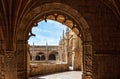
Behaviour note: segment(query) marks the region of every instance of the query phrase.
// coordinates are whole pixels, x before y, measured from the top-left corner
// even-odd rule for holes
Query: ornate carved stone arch
[[[89,27],[86,21],[80,14],[80,13],[75,10],[69,6],[61,3],[50,3],[37,7],[29,12],[30,13],[25,16],[27,17],[24,17],[20,25],[20,27],[18,27],[17,32],[18,35],[17,40],[25,40],[25,42],[28,38],[29,37],[28,34],[31,30],[32,27],[36,25],[33,24],[36,23],[42,18],[43,21],[43,19],[45,20],[46,18],[43,18],[53,13],[55,13],[59,14],[59,13],[67,17],[65,18],[68,19],[69,19],[73,21],[75,25],[76,24],[78,25],[76,26],[72,26],[76,28],[72,28],[72,30],[76,29],[80,30],[78,31],[82,34],[82,38],[81,36],[79,36],[83,41],[83,79],[93,79],[92,68],[92,61],[93,63],[92,57],[93,59],[92,52],[92,36],[90,32]],[[31,34],[32,36],[32,33]]]

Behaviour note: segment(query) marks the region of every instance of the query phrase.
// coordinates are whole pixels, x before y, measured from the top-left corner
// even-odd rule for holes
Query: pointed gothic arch
[[[66,25],[72,29],[83,41],[83,79],[93,79],[92,67],[93,63],[92,64],[93,60],[92,59],[93,57],[92,52],[93,54],[92,45],[92,36],[88,25],[86,20],[81,15],[81,14],[74,9],[69,6],[65,4],[59,3],[48,3],[37,7],[32,10],[27,14],[26,15],[22,20],[20,26],[18,26],[17,31],[18,36],[17,37],[17,48],[21,47],[21,46],[24,46],[24,48],[22,47],[22,49],[21,50],[17,49],[18,53],[22,52],[25,52],[27,48],[26,47],[28,38],[32,35],[34,35],[31,32],[32,27],[37,25],[37,21],[38,22],[42,20],[46,20],[47,19],[49,15],[54,15],[56,17],[59,13],[59,15],[63,15],[65,19],[65,21],[64,19]],[[17,61],[19,62],[25,65],[25,62]],[[57,20],[55,21],[61,22],[55,18],[54,20]],[[26,54],[24,53],[24,57],[26,57]],[[24,58],[24,59],[27,63],[26,58]],[[29,36],[28,34],[30,33],[31,35]],[[70,22],[72,21],[73,23]],[[68,24],[71,23],[70,25]],[[19,76],[19,71],[18,74]],[[62,21],[61,23],[63,23]],[[20,56],[19,54],[18,56]]]

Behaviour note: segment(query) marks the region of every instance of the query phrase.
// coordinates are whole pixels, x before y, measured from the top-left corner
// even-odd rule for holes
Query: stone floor
[[[30,77],[29,79],[82,79],[81,76],[82,72],[80,71],[71,71],[67,72],[57,73],[53,74],[44,76]]]

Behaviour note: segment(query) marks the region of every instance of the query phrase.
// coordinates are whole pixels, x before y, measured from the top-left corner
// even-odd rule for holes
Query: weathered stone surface
[[[33,27],[34,23],[40,21],[40,18],[42,18],[45,16],[55,12],[58,12],[66,16],[71,19],[74,23],[78,25],[77,27],[82,35],[81,40],[82,38],[83,44],[83,75],[84,79],[108,79],[118,79],[120,74],[119,71],[119,65],[120,59],[119,61],[120,45],[120,4],[119,0],[68,0],[38,0],[6,0],[1,0],[0,3],[0,50],[5,51],[14,51],[15,56],[13,57],[13,55],[9,54],[6,57],[6,52],[3,52],[4,57],[2,58],[0,62],[4,59],[5,65],[4,67],[5,77],[1,77],[4,79],[13,79],[14,76],[18,76],[17,79],[27,79],[27,50],[27,43],[26,41],[19,45],[18,45],[17,41],[20,40],[27,40],[28,38],[28,34],[31,30],[32,26]],[[90,49],[85,46],[85,42],[88,42],[88,45],[93,45]],[[87,69],[87,68],[91,70],[92,70],[92,76],[88,74]],[[18,73],[17,70],[18,69],[23,66],[18,64],[23,64],[24,66],[23,70],[22,71],[22,67]],[[91,61],[91,63],[86,62],[86,59],[87,57],[87,60]],[[13,67],[18,65],[19,65],[18,67],[13,68]],[[97,52],[95,51],[104,51],[102,52]],[[13,60],[17,63],[12,63],[14,62]],[[96,72],[96,69],[100,69],[98,70]],[[5,42],[1,42],[1,40],[3,41]],[[22,51],[22,55],[21,53],[20,51]],[[91,59],[90,57],[86,56],[91,56]],[[108,72],[108,74],[105,73]],[[1,73],[1,68],[0,71]],[[11,74],[12,76],[9,75]]]
[[[34,64],[37,64],[32,66],[31,64],[31,68],[30,75],[31,76],[43,75],[48,74],[55,73],[68,71],[68,69],[69,69],[67,64],[39,64],[39,62]]]

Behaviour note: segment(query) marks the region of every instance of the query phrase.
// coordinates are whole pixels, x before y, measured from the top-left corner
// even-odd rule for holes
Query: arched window
[[[41,58],[41,60],[45,60],[45,55],[42,55]]]
[[[49,60],[56,60],[56,58],[55,54],[50,54],[49,56]]]
[[[39,55],[37,55],[36,58],[36,60],[41,60]]]
[[[36,58],[36,60],[45,60],[45,55],[37,55]]]

